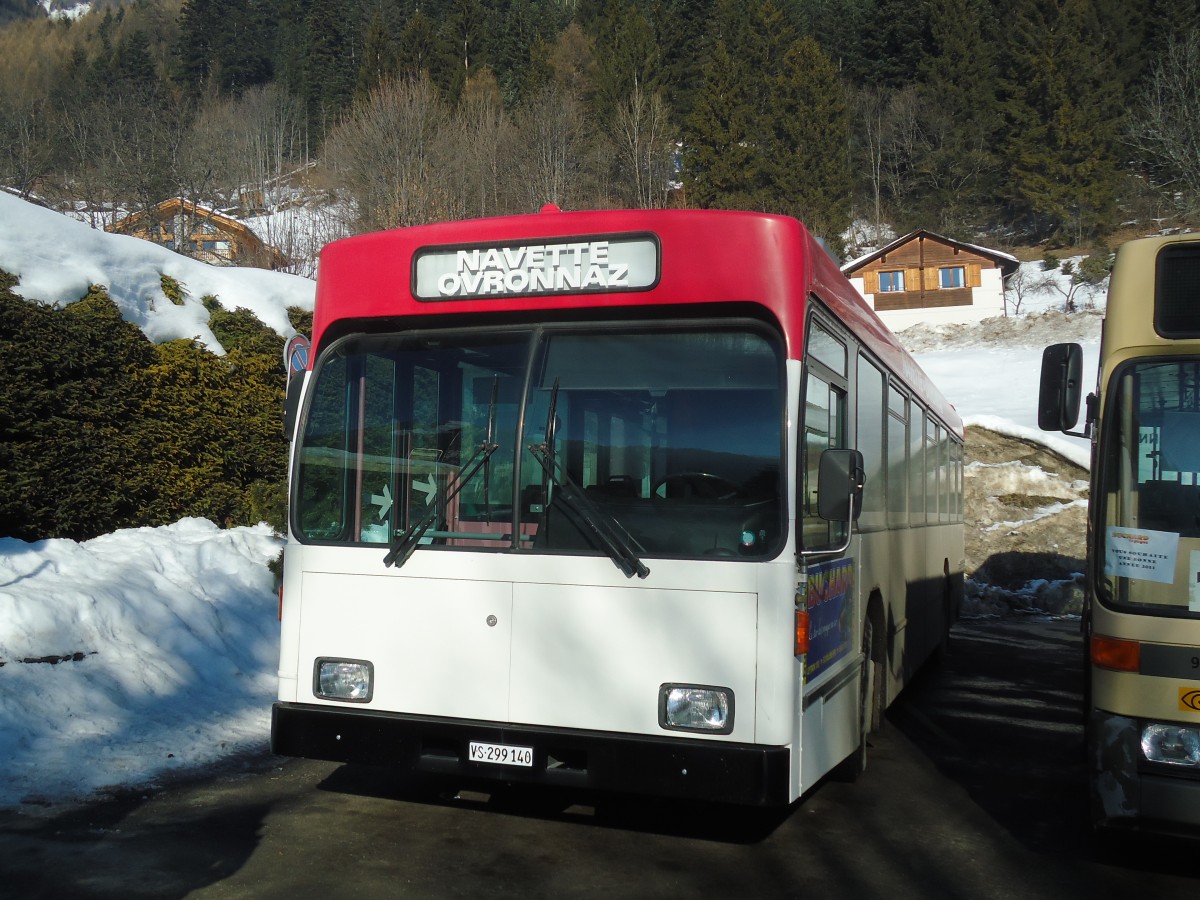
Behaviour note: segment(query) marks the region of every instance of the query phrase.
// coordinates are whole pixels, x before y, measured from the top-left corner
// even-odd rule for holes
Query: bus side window
[[[886,451],[884,426],[885,414],[885,379],[882,372],[861,353],[858,360],[856,443],[863,456],[865,464],[865,484],[861,514],[859,521],[860,529],[864,531],[886,527]]]
[[[814,373],[810,367],[807,378],[803,422],[803,448],[802,528],[803,550],[816,550],[838,546],[844,541],[846,523],[826,521],[818,515],[817,488],[821,452],[831,448],[842,448],[846,447],[845,432],[846,392]]]

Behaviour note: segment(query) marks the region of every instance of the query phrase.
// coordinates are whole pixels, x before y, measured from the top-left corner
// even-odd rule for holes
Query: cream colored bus
[[[1129,826],[1177,831],[1200,828],[1200,235],[1135,240],[1121,247],[1110,282],[1096,393],[1088,397],[1083,431],[1093,439],[1086,598],[1083,626],[1088,656],[1086,668],[1087,757],[1093,822],[1099,826]],[[1046,430],[1074,429],[1080,404],[1081,356],[1079,345],[1061,344],[1047,348],[1043,361],[1039,424]]]

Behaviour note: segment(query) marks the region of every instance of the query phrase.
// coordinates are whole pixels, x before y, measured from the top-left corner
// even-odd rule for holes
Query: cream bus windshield
[[[1200,617],[1200,360],[1174,358],[1128,363],[1114,376],[1107,408],[1107,444],[1101,448],[1101,495],[1092,501],[1104,503],[1099,521],[1101,597],[1108,603],[1138,611]]]

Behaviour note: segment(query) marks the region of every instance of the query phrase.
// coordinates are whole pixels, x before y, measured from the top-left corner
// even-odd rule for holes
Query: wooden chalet
[[[1004,280],[1019,269],[1019,261],[1009,254],[950,239],[925,230],[917,230],[843,266],[843,271],[867,301],[894,332],[918,323],[966,323],[1006,314]]]
[[[135,236],[164,246],[183,254],[214,265],[227,266],[252,266],[273,269],[282,268],[288,262],[279,250],[265,243],[245,224],[221,213],[179,197],[163,201],[151,209],[133,213],[107,227],[107,231]]]

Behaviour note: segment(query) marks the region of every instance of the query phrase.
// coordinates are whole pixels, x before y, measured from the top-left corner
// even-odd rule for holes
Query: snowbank
[[[0,806],[43,804],[87,796],[108,786],[145,782],[165,771],[207,763],[239,750],[265,749],[278,655],[277,598],[268,562],[280,553],[281,542],[267,526],[222,530],[207,520],[189,518],[169,527],[124,530],[85,542],[55,540],[32,543],[0,538],[0,757],[6,761],[0,776]]]
[[[283,337],[294,335],[286,310],[292,306],[311,311],[315,300],[315,282],[297,276],[260,269],[211,266],[142,239],[99,231],[58,213],[0,192],[0,268],[21,278],[15,292],[28,299],[60,306],[82,299],[92,284],[105,285],[125,319],[138,326],[154,343],[193,337],[217,354],[225,352],[208,326],[209,315],[200,298],[213,294],[226,309],[246,308]],[[174,305],[162,292],[161,276],[165,274],[183,285],[188,295],[181,306]]]

